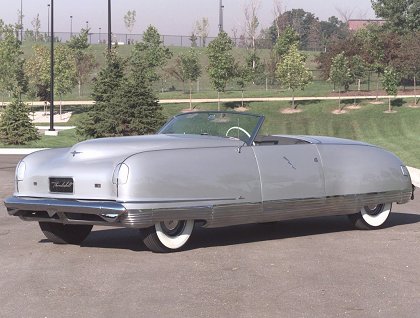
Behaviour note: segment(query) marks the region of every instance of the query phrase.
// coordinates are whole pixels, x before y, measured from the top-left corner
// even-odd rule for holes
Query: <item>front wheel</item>
[[[72,244],[79,245],[83,241],[84,241],[91,231],[93,226],[91,225],[66,224],[46,222],[39,222],[39,226],[46,237],[51,241],[56,244]]]
[[[194,220],[170,220],[157,223],[153,226],[146,229],[141,229],[141,233],[143,237],[143,242],[151,251],[161,253],[170,252],[178,250],[182,248],[187,242],[193,230],[194,226]]]
[[[382,226],[386,221],[391,211],[392,205],[391,203],[382,203],[384,204],[379,204],[375,206],[364,206],[359,213],[349,215],[350,220],[357,229],[364,230],[369,230],[378,228]]]

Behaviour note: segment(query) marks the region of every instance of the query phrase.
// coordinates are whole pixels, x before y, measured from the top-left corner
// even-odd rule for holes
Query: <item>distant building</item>
[[[385,20],[375,19],[376,20],[368,19],[369,20],[363,19],[349,19],[348,22],[348,26],[349,30],[354,31],[356,31],[367,26],[368,25],[374,24],[381,25],[385,23]]]

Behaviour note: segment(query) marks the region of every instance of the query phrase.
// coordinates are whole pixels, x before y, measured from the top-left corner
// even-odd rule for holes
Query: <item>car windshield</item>
[[[216,112],[205,111],[201,112],[194,112],[177,115],[164,125],[158,134],[185,134],[206,135],[238,139],[243,141],[248,144],[252,144],[255,137],[264,120],[263,116],[233,112]]]

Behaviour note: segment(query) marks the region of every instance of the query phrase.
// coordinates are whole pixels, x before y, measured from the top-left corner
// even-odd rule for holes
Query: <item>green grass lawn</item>
[[[261,132],[263,134],[294,134],[323,135],[347,138],[368,142],[382,147],[395,153],[408,165],[420,168],[420,109],[409,108],[403,100],[402,106],[393,108],[398,112],[389,114],[383,112],[387,109],[387,104],[373,105],[367,101],[363,101],[359,110],[349,110],[345,113],[337,115],[331,112],[338,107],[337,101],[306,101],[299,103],[298,107],[303,112],[292,114],[284,114],[280,111],[291,106],[286,102],[254,102],[247,105],[250,112],[266,115],[266,120]],[[79,141],[74,130],[60,132],[59,137],[42,136],[41,140],[27,145],[24,147],[63,147],[70,146]],[[168,118],[188,108],[189,104],[176,104],[172,105],[164,105],[164,114]],[[217,110],[217,103],[195,104],[195,110]],[[85,109],[80,107],[67,125],[77,125],[78,120]],[[222,105],[224,109],[231,110],[240,105],[232,103]]]

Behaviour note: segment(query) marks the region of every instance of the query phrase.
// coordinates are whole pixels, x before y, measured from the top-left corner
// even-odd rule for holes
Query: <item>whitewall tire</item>
[[[391,203],[385,203],[383,204],[379,204],[375,206],[364,206],[359,213],[349,215],[349,217],[352,222],[357,229],[366,230],[380,228],[387,220],[391,211],[392,205]]]
[[[157,223],[153,226],[149,228],[145,229],[141,229],[144,244],[153,252],[169,252],[176,251],[180,249],[186,244],[190,237],[192,233],[194,226],[194,220],[170,220]]]

